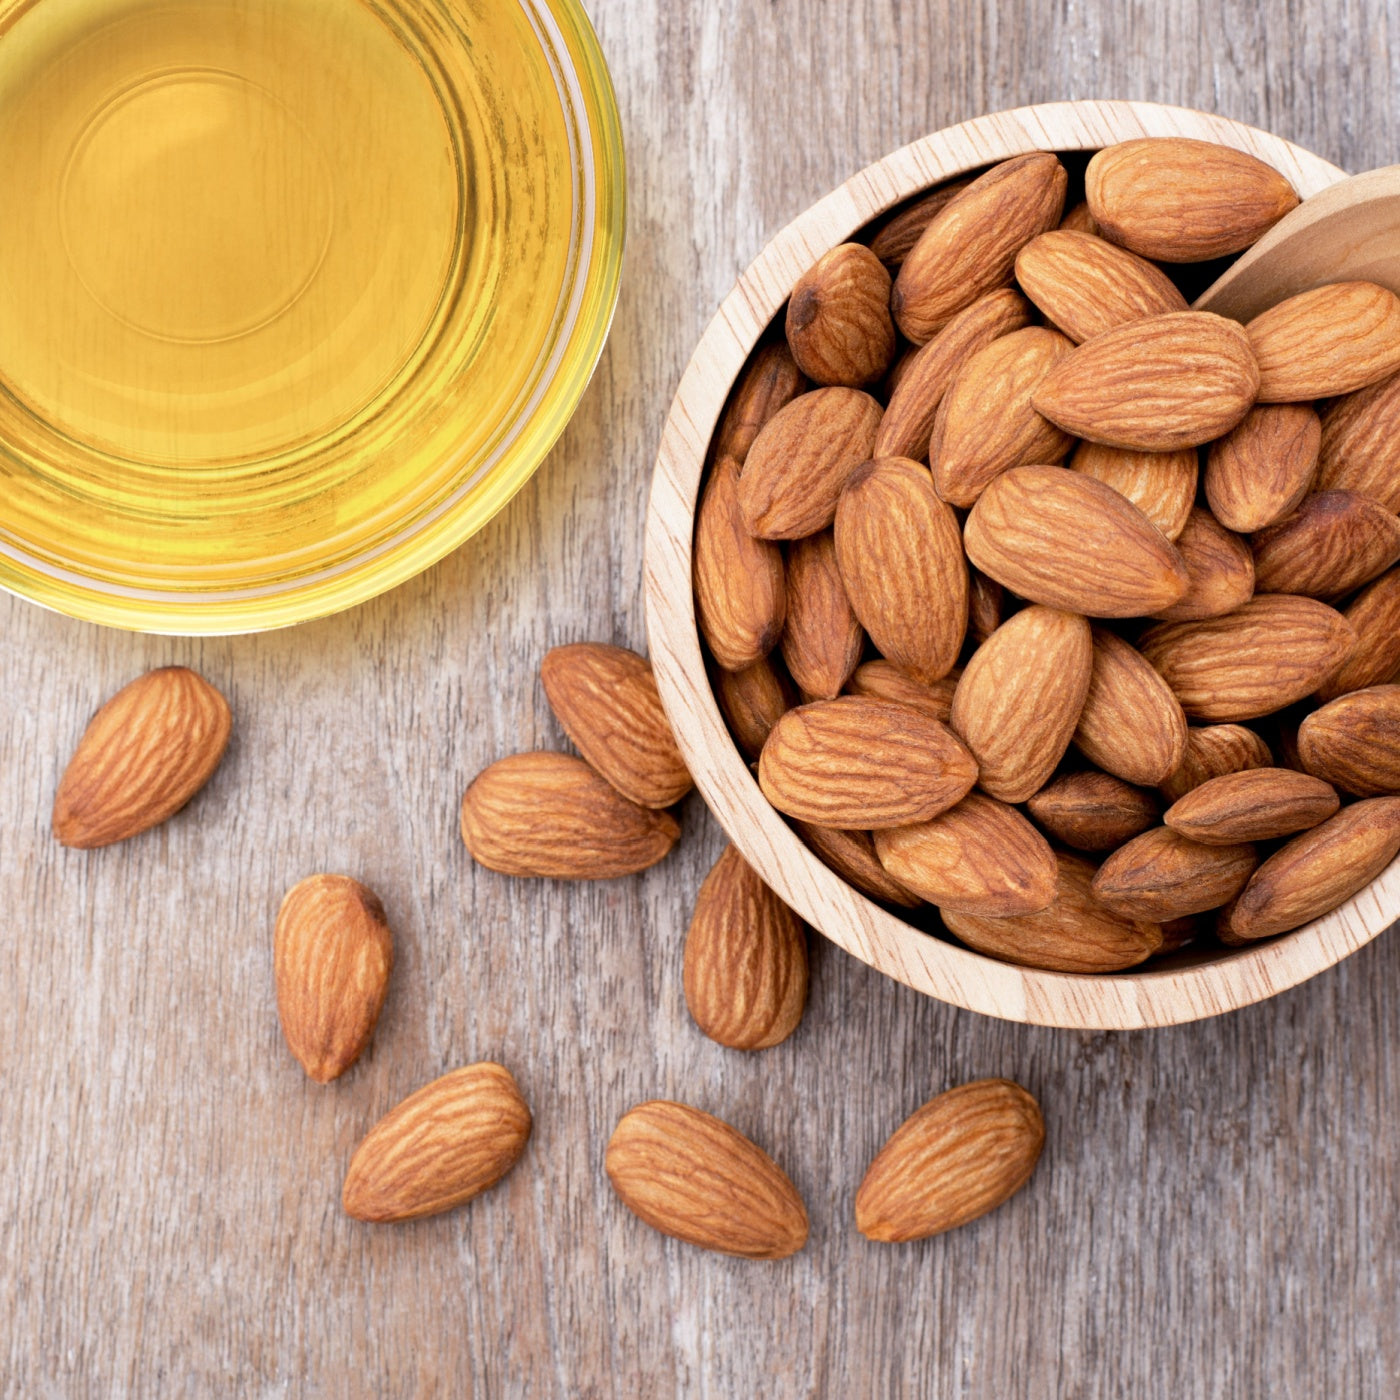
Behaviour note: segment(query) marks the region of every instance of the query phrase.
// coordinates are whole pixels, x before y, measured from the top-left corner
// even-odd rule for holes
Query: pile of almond
[[[1215,270],[1191,266],[1241,253],[1299,202],[1287,180],[1250,154],[1174,137],[1133,141],[1098,152],[1084,170],[1084,200],[1065,212],[1071,175],[1054,153],[1028,153],[917,200],[870,235],[827,252],[794,286],[780,330],[753,353],[717,428],[695,528],[696,610],[721,708],[765,795],[827,864],[870,898],[914,911],[932,905],[946,932],[975,950],[1027,967],[1109,973],[1211,937],[1232,946],[1290,931],[1331,910],[1376,878],[1400,847],[1400,298],[1369,282],[1326,285],[1290,298],[1244,325],[1190,308],[1181,287],[1204,285]]]

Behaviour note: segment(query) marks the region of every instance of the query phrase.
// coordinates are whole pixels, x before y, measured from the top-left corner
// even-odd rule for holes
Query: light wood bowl
[[[923,190],[993,162],[1030,150],[1085,151],[1139,136],[1184,135],[1250,150],[1285,174],[1304,198],[1344,178],[1344,171],[1285,140],[1219,116],[1154,104],[1113,101],[1080,101],[1034,106],[978,118],[926,137],[871,165],[806,211],[772,240],[741,278],[705,332],[682,379],[661,437],[647,521],[645,567],[650,649],[662,698],[696,785],[726,833],[762,878],[809,923],[851,954],[901,982],[954,1005],[1007,1019],[1076,1029],[1124,1029],[1186,1022],[1222,1013],[1272,996],[1339,962],[1400,918],[1400,861],[1340,909],[1293,933],[1245,949],[1186,952],[1147,970],[1100,976],[1071,975],[1027,969],[996,961],[913,927],[849,886],[810,852],[762,795],[717,708],[702,656],[692,594],[692,545],[695,509],[709,441],[733,383],[798,278],[816,259],[893,206]]]

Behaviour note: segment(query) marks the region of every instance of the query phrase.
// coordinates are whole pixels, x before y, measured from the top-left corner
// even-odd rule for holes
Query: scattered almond
[[[1051,782],[1028,800],[1027,807],[1034,820],[1057,840],[1074,849],[1095,852],[1115,849],[1159,822],[1162,807],[1153,794],[1104,772],[1092,770],[1065,774]]]
[[[1193,841],[1210,845],[1224,845],[1277,839],[1317,825],[1334,815],[1340,806],[1336,792],[1327,782],[1283,768],[1261,767],[1219,776],[1197,787],[1174,803],[1164,815],[1165,824]]]
[[[1072,470],[1086,474],[1113,488],[1135,505],[1168,540],[1175,542],[1184,528],[1196,496],[1198,475],[1198,454],[1194,448],[1162,453],[1148,453],[1084,442],[1076,448],[1070,464]]]
[[[895,354],[895,329],[889,313],[891,277],[878,256],[863,244],[841,244],[821,257],[793,286],[786,316],[786,338],[794,359],[807,378],[820,385],[861,387],[883,376]]]
[[[1400,372],[1365,389],[1337,399],[1328,408],[1322,420],[1318,488],[1351,490],[1374,497],[1392,511],[1400,511]]]
[[[892,271],[896,271],[932,219],[942,208],[971,183],[971,179],[960,179],[940,186],[915,200],[889,218],[870,241],[870,250]]]
[[[767,657],[739,671],[731,672],[720,669],[714,674],[714,688],[720,708],[739,747],[751,761],[756,761],[773,726],[782,713],[796,705],[798,700],[786,675],[778,670]]]
[[[1400,793],[1400,684],[1378,685],[1345,694],[1303,718],[1297,735],[1298,755],[1306,771],[1356,796],[1372,796]]]
[[[1372,498],[1352,492],[1331,490],[1307,496],[1297,511],[1253,537],[1255,582],[1261,592],[1300,594],[1333,600],[1370,581],[1400,559],[1400,519]]]
[[[1251,844],[1211,845],[1196,842],[1164,825],[1141,834],[1108,856],[1093,879],[1093,893],[1106,907],[1122,916],[1159,923],[1215,909],[1227,903],[1243,888],[1258,863],[1258,854]]]
[[[787,557],[787,618],[781,641],[782,657],[791,676],[806,699],[828,699],[838,695],[860,661],[866,639],[853,609],[841,574],[832,531],[828,530],[790,544]]]
[[[1350,657],[1318,689],[1317,696],[1323,703],[1348,692],[1395,680],[1400,671],[1400,568],[1393,568],[1364,588],[1345,610],[1344,616],[1358,636],[1358,644]]]
[[[1269,746],[1261,736],[1240,724],[1219,724],[1205,727],[1189,726],[1181,764],[1160,786],[1160,790],[1169,802],[1175,802],[1187,793],[1215,777],[1248,769],[1271,766],[1274,760]]]
[[[855,695],[873,696],[899,702],[923,711],[944,724],[949,720],[952,702],[961,672],[957,670],[929,685],[915,679],[904,670],[890,661],[878,659],[863,663],[856,669],[847,685],[848,692]]]
[[[1217,521],[1228,530],[1251,533],[1286,517],[1304,500],[1316,476],[1322,432],[1321,420],[1311,407],[1300,403],[1255,406],[1232,432],[1209,446],[1204,484],[1207,500]]]
[[[716,461],[728,457],[742,466],[759,431],[774,415],[809,387],[785,341],[770,341],[757,349],[736,383],[715,435],[714,454]]]
[[[922,897],[909,890],[887,872],[877,857],[871,833],[818,826],[797,821],[795,827],[802,839],[822,860],[851,885],[870,898],[902,907],[913,908],[923,903]]]
[[[1159,619],[1170,621],[1195,620],[1223,615],[1240,607],[1252,598],[1256,583],[1254,556],[1245,541],[1222,527],[1208,511],[1193,507],[1175,544],[1186,566],[1189,578],[1188,589],[1177,602],[1155,614]]]

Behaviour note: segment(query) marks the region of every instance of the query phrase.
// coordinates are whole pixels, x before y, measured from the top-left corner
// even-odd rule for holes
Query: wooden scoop
[[[1340,181],[1305,200],[1236,261],[1195,303],[1196,309],[1207,310],[1245,322],[1288,297],[1321,285],[1343,281],[1374,281],[1400,295],[1400,168],[1398,164]]]

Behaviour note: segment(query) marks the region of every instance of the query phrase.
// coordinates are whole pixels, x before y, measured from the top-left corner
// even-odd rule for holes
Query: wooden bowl
[[[1309,925],[1271,941],[1236,950],[1187,950],[1155,967],[1112,975],[1068,975],[1005,964],[918,929],[855,890],[811,853],[764,797],[719,713],[702,657],[692,593],[692,540],[698,492],[711,436],[735,379],[799,277],[816,259],[895,205],[933,185],[1030,150],[1087,151],[1139,136],[1184,135],[1250,150],[1285,174],[1304,198],[1344,178],[1344,171],[1286,141],[1229,119],[1189,110],[1137,102],[1083,101],[1040,105],[978,118],[921,139],[858,173],[780,232],[745,272],[705,332],[682,379],[661,437],[647,521],[645,571],[651,654],[663,702],[697,786],[731,840],[765,881],[800,915],[839,946],[890,976],[948,1003],[1005,1019],[1079,1029],[1126,1029],[1199,1020],[1267,998],[1341,961],[1400,917],[1400,860],[1346,905]]]

